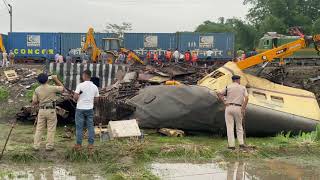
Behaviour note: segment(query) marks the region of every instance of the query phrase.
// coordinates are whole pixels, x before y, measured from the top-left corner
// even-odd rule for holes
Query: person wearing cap
[[[228,143],[228,148],[232,150],[236,149],[235,148],[234,126],[234,122],[236,125],[236,133],[240,148],[241,149],[245,148],[244,140],[243,135],[244,134],[243,129],[242,121],[245,114],[246,109],[248,101],[248,93],[246,88],[240,84],[240,76],[236,75],[233,75],[232,78],[233,83],[227,86],[225,89],[218,93],[218,96],[220,100],[224,103],[225,107],[225,120],[227,129]]]
[[[37,79],[40,85],[40,86],[36,88],[32,98],[32,102],[33,106],[38,106],[39,108],[37,119],[36,131],[34,137],[34,143],[33,147],[35,151],[39,151],[41,142],[42,135],[47,126],[47,138],[46,151],[50,151],[54,150],[54,139],[56,130],[57,120],[56,109],[55,105],[56,97],[56,93],[62,93],[64,89],[63,83],[61,83],[56,75],[51,76],[53,81],[55,82],[56,86],[48,85],[48,75],[42,73],[38,75]]]

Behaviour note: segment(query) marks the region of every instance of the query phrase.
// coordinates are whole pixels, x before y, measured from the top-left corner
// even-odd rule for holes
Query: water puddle
[[[231,162],[209,163],[202,164],[180,163],[153,163],[151,166],[151,171],[156,175],[162,179],[167,180],[193,180],[197,179],[202,180],[267,180],[283,179],[288,180],[313,179],[311,180],[320,179],[320,174],[319,169],[312,167],[302,167],[278,161],[265,161],[263,162]]]
[[[83,180],[92,180],[101,180],[105,179],[98,175],[84,172],[74,172],[72,168],[70,167],[57,166],[47,167],[38,167],[30,166],[32,167],[24,166],[15,166],[9,165],[11,166],[0,165],[0,179],[3,180]]]

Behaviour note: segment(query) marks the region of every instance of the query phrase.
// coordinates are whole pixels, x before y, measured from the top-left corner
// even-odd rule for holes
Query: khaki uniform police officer
[[[240,76],[234,75],[232,78],[233,83],[227,86],[222,92],[218,93],[219,99],[224,102],[226,108],[225,109],[225,121],[226,123],[229,149],[235,149],[234,125],[234,121],[236,123],[236,127],[237,137],[239,142],[240,148],[245,148],[243,137],[243,130],[242,121],[244,116],[248,101],[248,94],[247,90],[244,86],[240,85]]]
[[[56,97],[56,93],[60,92],[61,93],[64,89],[63,84],[58,80],[57,76],[52,76],[53,80],[57,86],[52,86],[48,84],[48,76],[45,74],[40,74],[37,79],[40,85],[35,91],[33,95],[33,100],[32,104],[35,106],[39,106],[39,110],[37,119],[37,123],[36,130],[34,138],[34,150],[38,151],[40,148],[41,139],[43,132],[47,126],[47,139],[46,150],[51,151],[54,149],[54,138],[56,129],[57,121],[56,109],[55,105]]]

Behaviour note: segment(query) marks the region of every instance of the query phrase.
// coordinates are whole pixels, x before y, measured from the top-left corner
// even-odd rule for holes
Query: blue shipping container
[[[176,38],[175,33],[125,33],[124,36],[124,47],[131,50],[135,51],[136,53],[140,55],[144,55],[146,54],[148,50],[155,50],[161,55],[163,55],[166,50],[169,49],[174,50],[177,46]]]
[[[53,60],[55,54],[60,52],[60,34],[58,33],[39,33],[27,32],[29,33],[21,32],[12,32],[14,33],[9,33],[9,35],[8,50],[12,50],[15,54],[17,59],[23,58],[24,59],[32,59],[43,60],[48,59]]]
[[[60,33],[61,37],[61,49],[60,53],[64,56],[66,56],[70,50],[71,49],[77,49],[82,48],[85,42],[86,38],[86,33]],[[104,47],[103,39],[106,38],[110,38],[115,37],[115,34],[109,33],[95,33],[95,39],[97,46],[101,49],[105,48]]]
[[[192,33],[183,32],[179,33],[175,33],[177,34],[177,42],[179,51],[184,52],[188,50],[197,52],[200,59],[201,58],[205,58],[206,56],[206,51],[210,49],[212,49],[214,53],[213,52],[212,58],[214,59],[229,60],[233,59],[234,49],[234,44],[235,38],[234,33]]]
[[[0,34],[1,35],[3,40],[3,44],[6,50],[8,49],[8,44],[7,46],[8,42],[8,36],[4,34]]]
[[[205,58],[206,51],[209,49],[213,49],[213,59],[229,60],[233,59],[234,43],[235,38],[233,33],[188,33],[182,32],[180,33],[125,33],[123,42],[125,48],[132,50],[141,56],[144,56],[149,50],[156,51],[162,56],[168,48],[172,50],[178,48],[181,53],[189,50],[197,52],[200,58]],[[19,32],[15,32],[13,33],[9,33],[8,39],[8,43],[5,42],[7,51],[13,50],[17,58],[32,59],[48,59],[53,60],[56,53],[59,53],[66,56],[70,49],[81,49],[85,41],[86,33],[41,33]],[[105,43],[104,39],[117,37],[112,33],[95,33],[95,38],[97,46],[101,49],[105,49]]]

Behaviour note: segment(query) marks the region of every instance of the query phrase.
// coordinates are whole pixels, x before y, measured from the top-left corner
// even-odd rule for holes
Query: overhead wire
[[[9,3],[5,0],[3,0],[3,2],[8,11],[10,12],[10,9],[8,5]]]

